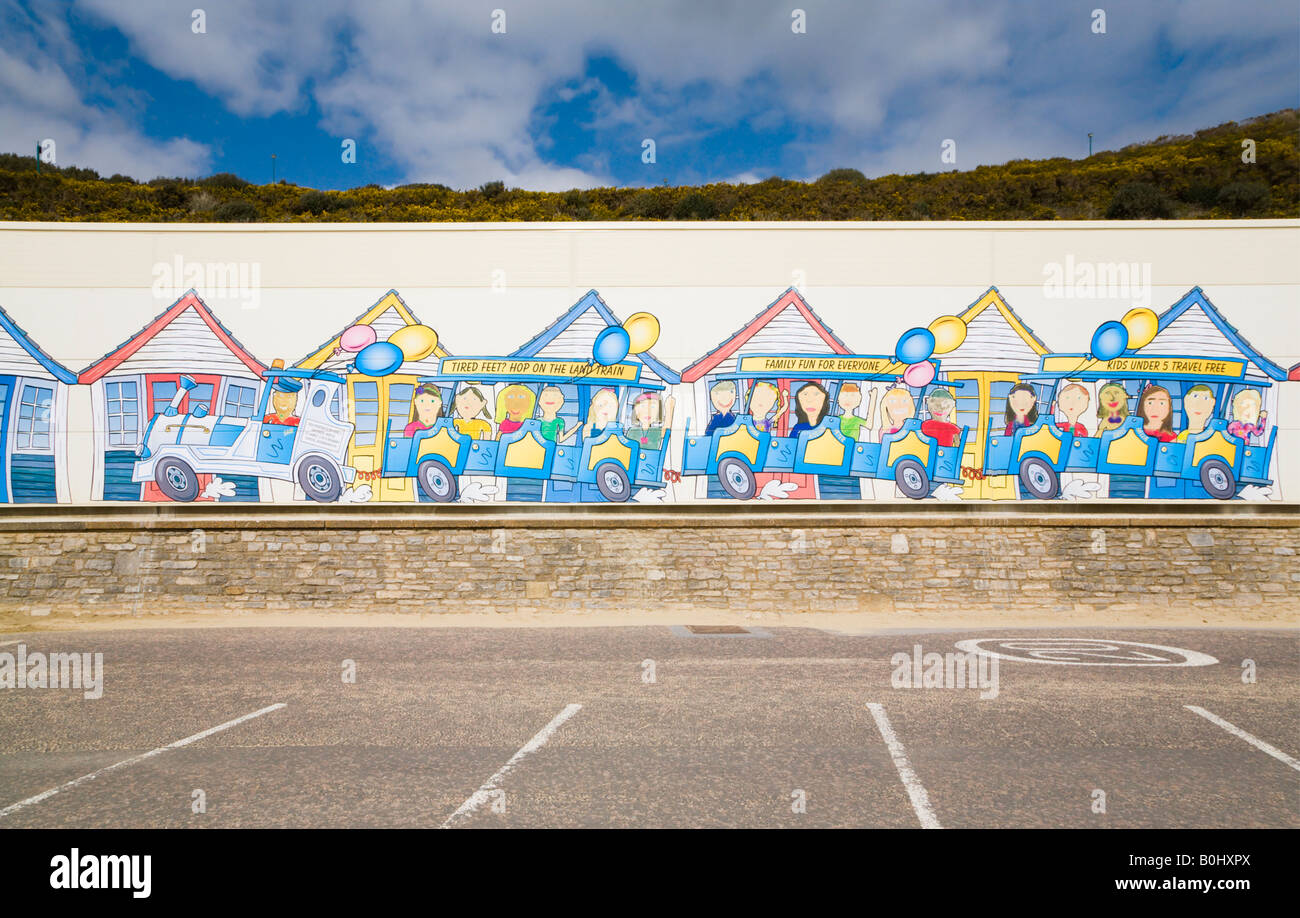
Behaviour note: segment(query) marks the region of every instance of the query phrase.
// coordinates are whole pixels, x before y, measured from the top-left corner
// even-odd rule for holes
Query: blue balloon
[[[1119,321],[1109,321],[1100,325],[1094,334],[1091,344],[1091,353],[1097,360],[1111,360],[1123,354],[1128,346],[1128,329]]]
[[[934,335],[928,328],[916,327],[906,331],[900,336],[896,348],[895,357],[899,362],[909,366],[926,361],[932,356],[936,343]]]
[[[398,369],[404,361],[404,355],[400,347],[387,341],[371,343],[356,354],[355,366],[358,373],[374,377],[381,377],[389,375]]]
[[[628,332],[622,326],[609,326],[598,334],[593,344],[593,360],[604,367],[620,362],[628,356],[631,342]]]

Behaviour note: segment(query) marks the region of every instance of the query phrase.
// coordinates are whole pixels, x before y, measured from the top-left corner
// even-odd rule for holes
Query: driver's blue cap
[[[276,377],[272,383],[272,389],[274,392],[291,393],[295,394],[302,390],[302,384],[296,380],[286,377]]]

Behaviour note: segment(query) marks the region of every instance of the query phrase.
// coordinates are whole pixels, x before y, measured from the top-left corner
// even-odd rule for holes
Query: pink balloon
[[[903,375],[904,382],[911,387],[923,387],[935,378],[935,368],[932,362],[923,361],[908,366]]]
[[[363,324],[356,324],[345,329],[340,337],[340,347],[343,351],[352,352],[359,352],[377,340],[377,333],[371,326]]]

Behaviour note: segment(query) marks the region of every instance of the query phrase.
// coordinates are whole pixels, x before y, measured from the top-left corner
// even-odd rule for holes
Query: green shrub
[[[242,200],[231,200],[220,205],[213,213],[214,219],[220,222],[256,222],[259,218],[258,208],[250,202]]]
[[[1159,188],[1147,182],[1131,182],[1120,186],[1116,191],[1105,213],[1106,219],[1167,219],[1173,215],[1172,203]]]

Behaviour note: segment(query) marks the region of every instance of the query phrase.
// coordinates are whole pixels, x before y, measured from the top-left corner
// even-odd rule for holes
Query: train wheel
[[[719,480],[723,488],[733,499],[746,500],[753,498],[757,489],[756,478],[749,466],[739,459],[732,457],[726,457],[719,463],[717,474]]]
[[[1199,474],[1201,485],[1212,497],[1223,500],[1230,499],[1235,496],[1237,483],[1232,470],[1227,464],[1220,459],[1208,459],[1200,465]]]
[[[627,472],[620,466],[613,462],[607,462],[596,471],[596,483],[599,491],[606,499],[612,502],[626,502],[631,496],[631,484]]]
[[[457,479],[448,466],[439,459],[430,458],[424,460],[419,466],[417,472],[417,481],[422,492],[433,502],[450,502],[455,500],[458,494]]]
[[[191,466],[182,460],[174,458],[166,458],[159,461],[155,469],[155,482],[161,492],[171,500],[181,502],[192,502],[199,496],[200,490],[198,479]]]
[[[924,466],[914,459],[906,459],[899,462],[895,467],[895,476],[896,484],[906,497],[916,499],[926,498],[931,490],[931,482]]]
[[[1060,494],[1060,484],[1059,477],[1051,465],[1042,459],[1035,457],[1031,457],[1022,462],[1019,473],[1019,480],[1032,497],[1042,500],[1049,500],[1054,499]]]
[[[342,493],[342,483],[340,473],[332,462],[320,455],[312,454],[304,458],[299,464],[296,476],[299,485],[308,498],[316,502],[330,503],[336,501]]]

